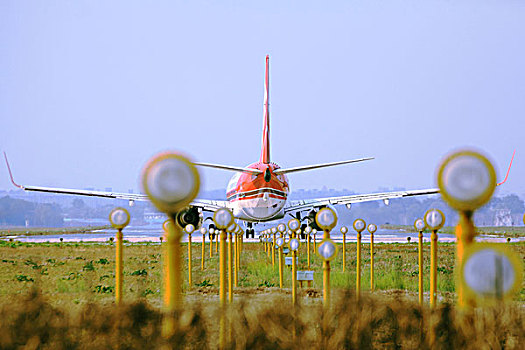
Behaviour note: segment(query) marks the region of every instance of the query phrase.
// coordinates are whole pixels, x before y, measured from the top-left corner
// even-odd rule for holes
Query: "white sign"
[[[300,281],[313,281],[314,279],[314,271],[297,271],[297,280]]]
[[[287,265],[291,266],[293,262],[293,257],[285,257],[285,265]],[[296,257],[296,264],[298,264],[298,257]]]

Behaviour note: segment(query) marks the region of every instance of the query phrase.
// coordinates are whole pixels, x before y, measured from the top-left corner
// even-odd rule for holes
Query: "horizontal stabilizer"
[[[281,174],[285,174],[295,172],[310,170],[319,168],[328,167],[345,164],[352,163],[360,162],[374,159],[373,157],[369,157],[367,158],[362,158],[351,160],[342,161],[327,163],[310,165],[284,169],[277,169],[273,172],[278,175]]]
[[[231,166],[225,165],[206,163],[198,163],[194,162],[193,164],[199,166],[214,168],[225,170],[248,173],[256,175],[264,173],[261,170],[257,169],[248,168]]]

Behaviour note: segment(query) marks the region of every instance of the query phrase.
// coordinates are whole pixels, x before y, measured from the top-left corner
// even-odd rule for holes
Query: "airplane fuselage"
[[[247,168],[258,169],[264,173],[257,175],[243,172],[239,172],[234,175],[228,183],[226,196],[235,217],[246,221],[255,222],[269,221],[284,217],[284,209],[289,193],[289,187],[286,175],[282,174],[274,174],[273,171],[280,168],[277,164],[257,162],[248,166]]]

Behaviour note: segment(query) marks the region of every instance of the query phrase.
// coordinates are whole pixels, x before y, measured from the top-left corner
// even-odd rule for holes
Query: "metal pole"
[[[458,224],[456,228],[457,245],[457,267],[461,266],[464,254],[466,248],[473,243],[475,235],[475,229],[474,225],[472,221],[472,212],[459,212],[460,219]],[[467,298],[463,290],[461,282],[459,283],[458,290],[458,299],[460,307],[470,306],[474,307],[476,304],[475,299],[471,298]]]
[[[210,238],[210,259],[212,258],[213,254],[213,237],[210,233],[209,240]]]
[[[238,287],[238,280],[239,260],[239,255],[240,249],[239,244],[240,240],[237,233],[236,235],[235,233],[235,242],[234,240],[235,246],[235,252],[234,256],[235,260],[234,269],[234,286],[237,287]]]
[[[229,297],[229,303],[232,303],[233,299],[233,249],[232,234],[233,233],[229,232],[228,251],[228,277]]]
[[[272,267],[275,267],[275,243],[276,235],[277,234],[273,233],[272,250]]]
[[[219,230],[220,238],[220,243],[219,264],[220,286],[219,293],[220,303],[223,308],[226,304],[226,255],[225,257],[226,251],[226,245],[227,233],[223,230]]]
[[[431,307],[436,307],[437,285],[437,239],[438,241],[437,231],[433,230],[431,237],[431,266],[430,275],[431,273],[430,280],[430,303]]]
[[[356,291],[358,298],[360,295],[360,291],[361,271],[361,234],[362,233],[358,232],[357,237],[357,252],[356,273]]]
[[[188,236],[188,284],[190,289],[191,289],[192,283],[192,259],[191,240],[191,233],[189,233]]]
[[[307,236],[307,265],[308,271],[310,268],[310,233],[308,233]]]
[[[169,337],[173,334],[175,322],[174,317],[174,312],[181,309],[182,303],[181,288],[182,284],[181,271],[181,246],[182,230],[176,222],[174,216],[170,217],[171,223],[167,232],[166,247],[166,257],[165,262],[166,266],[165,271],[165,289],[164,302],[167,315],[164,321],[163,330],[163,334],[165,337]]]
[[[326,309],[330,306],[330,261],[324,259],[323,264],[323,304]],[[324,239],[329,239],[330,235],[328,230],[324,230]]]
[[[297,251],[293,249],[292,256],[292,300],[294,307],[297,303],[297,268],[296,263]],[[292,238],[295,238],[295,232],[292,233]]]
[[[374,291],[374,235],[372,232],[370,235],[370,265],[370,287],[371,291]]]
[[[343,233],[343,244],[342,261],[342,271],[345,272],[346,260],[346,234]]]
[[[418,245],[418,254],[419,274],[419,301],[420,305],[423,305],[423,233],[421,230],[418,235],[419,240]]]
[[[116,282],[115,291],[116,303],[120,305],[122,298],[123,276],[123,257],[122,253],[123,243],[123,236],[122,229],[118,229],[116,236]]]
[[[282,290],[283,286],[283,251],[282,244],[279,248],[279,279],[280,287]],[[281,239],[283,236],[281,232],[280,237]]]
[[[205,234],[203,234],[202,241],[202,246],[201,263],[201,270],[204,270],[205,264]]]

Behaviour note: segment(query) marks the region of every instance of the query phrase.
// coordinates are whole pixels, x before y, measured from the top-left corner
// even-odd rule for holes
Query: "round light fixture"
[[[109,215],[109,220],[112,226],[117,229],[121,230],[122,229],[128,225],[130,220],[130,215],[128,211],[124,208],[118,207],[112,210]]]
[[[357,219],[353,222],[353,226],[356,232],[360,233],[365,230],[366,226],[366,224],[364,220],[360,219]]]
[[[438,172],[438,184],[442,197],[449,205],[455,209],[465,211],[471,211],[480,207],[489,201],[496,187],[496,176],[494,168],[491,163],[485,156],[473,151],[462,151],[453,154],[446,158],[441,165]]]
[[[199,174],[195,166],[185,157],[180,154],[173,152],[166,152],[158,155],[151,159],[146,165],[142,173],[142,184],[144,191],[148,196],[152,203],[161,211],[170,214],[174,214],[190,204],[197,194],[200,186],[200,179]]]
[[[315,219],[317,224],[321,229],[329,231],[335,227],[337,223],[337,216],[335,212],[335,211],[330,208],[323,208],[316,214]]]
[[[429,209],[424,215],[424,220],[427,227],[431,230],[436,231],[440,229],[444,226],[445,221],[445,217],[443,213],[438,209]]]
[[[220,209],[216,210],[213,216],[213,220],[215,223],[216,227],[222,230],[226,230],[233,222],[234,218],[233,215],[229,209],[225,208],[218,208]]]

